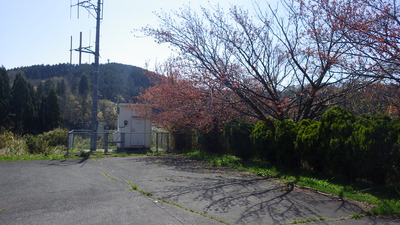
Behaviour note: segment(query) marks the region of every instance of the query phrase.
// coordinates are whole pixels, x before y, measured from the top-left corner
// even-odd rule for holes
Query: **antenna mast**
[[[103,4],[103,0],[97,0],[97,5],[91,2],[91,0],[82,1],[78,0],[77,5],[72,5],[70,7],[77,6],[78,10],[78,19],[79,17],[79,7],[85,8],[96,20],[96,31],[95,50],[94,52],[87,48],[82,48],[80,43],[79,51],[81,55],[82,52],[94,54],[95,58],[94,66],[94,70],[92,80],[92,110],[90,132],[90,151],[92,152],[96,150],[97,131],[98,121],[97,115],[98,113],[98,79],[99,75],[100,39],[100,22],[103,18],[102,10]],[[80,41],[82,43],[82,37]]]

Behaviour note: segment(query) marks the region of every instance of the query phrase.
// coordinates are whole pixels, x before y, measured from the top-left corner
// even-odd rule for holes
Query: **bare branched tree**
[[[285,2],[284,6],[288,13],[285,19],[280,18],[277,12],[270,7],[266,9],[258,8],[258,15],[252,16],[247,11],[233,6],[228,12],[218,7],[210,11],[204,8],[200,14],[188,8],[184,8],[171,14],[158,14],[161,24],[159,28],[146,27],[143,30],[146,35],[155,37],[160,43],[168,43],[177,49],[180,54],[187,61],[186,66],[192,69],[191,79],[195,79],[213,87],[218,87],[217,91],[225,94],[227,89],[234,93],[241,106],[245,104],[247,108],[237,107],[244,113],[265,121],[274,130],[271,117],[279,120],[290,118],[296,121],[307,118],[314,118],[318,116],[329,106],[335,104],[346,94],[364,84],[354,72],[356,68],[348,66],[363,58],[346,59],[348,55],[354,48],[344,42],[345,38],[342,32],[336,29],[333,22],[326,18],[322,18],[317,10],[300,2]],[[236,104],[230,96],[230,104]]]
[[[342,32],[346,43],[355,49],[353,57],[360,57],[364,58],[363,70],[359,71],[358,75],[363,76],[394,81],[400,84],[400,17],[399,19],[400,6],[397,0],[339,0],[335,1],[329,0],[309,0],[308,4],[319,8],[322,15],[330,17],[338,30]]]

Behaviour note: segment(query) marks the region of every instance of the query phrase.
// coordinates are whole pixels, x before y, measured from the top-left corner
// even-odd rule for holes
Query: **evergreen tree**
[[[43,82],[40,82],[36,89],[36,94],[39,98],[40,97],[43,95],[45,95],[44,90],[44,86]]]
[[[64,79],[63,79],[57,83],[56,91],[58,96],[63,97],[65,95],[66,89],[66,83]]]
[[[14,132],[19,133],[30,133],[36,131],[37,117],[37,107],[36,109],[37,102],[35,94],[33,87],[29,84],[21,73],[18,73],[14,81],[12,89],[12,94],[10,104],[10,110],[12,118],[13,128]]]
[[[48,96],[42,95],[39,113],[40,122],[41,128],[40,130],[43,132],[49,131],[60,126],[61,124],[61,115],[60,104],[59,106],[57,95],[54,89],[51,89]]]
[[[81,76],[79,83],[79,85],[78,90],[80,95],[85,96],[89,93],[89,83],[87,75],[84,72]]]
[[[9,126],[9,118],[10,108],[9,103],[11,95],[11,92],[9,82],[9,77],[8,77],[6,69],[4,67],[0,67],[0,131],[1,131],[8,128]]]
[[[43,94],[48,95],[49,95],[49,94],[52,88],[53,89],[54,89],[54,85],[51,79],[46,79],[48,80],[45,80],[43,87]]]

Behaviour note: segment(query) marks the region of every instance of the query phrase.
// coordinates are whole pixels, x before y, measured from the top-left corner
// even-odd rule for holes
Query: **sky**
[[[79,32],[83,33],[83,47],[92,46],[94,51],[95,39],[95,19],[84,9],[80,7],[79,20],[77,16],[77,7],[70,7],[71,3],[76,4],[78,0],[20,0],[16,1],[6,0],[1,0],[0,27],[0,65],[8,69],[24,66],[28,66],[41,64],[50,65],[70,62],[70,51],[71,35],[73,42],[73,49],[79,48]],[[167,44],[157,44],[153,38],[144,36],[139,32],[131,33],[148,25],[155,27],[159,27],[159,21],[154,12],[171,12],[171,10],[177,10],[184,5],[188,5],[193,8],[197,8],[201,5],[206,7],[218,4],[224,8],[228,8],[234,4],[250,10],[254,9],[254,0],[211,0],[195,0],[191,1],[185,0],[104,0],[103,17],[100,28],[100,63],[113,62],[137,66],[144,68],[146,64],[153,65],[157,62],[162,62],[173,54]],[[82,54],[82,63],[94,63],[94,56],[90,54]],[[79,64],[79,53],[73,50],[72,64]],[[90,1],[96,5],[97,0]]]

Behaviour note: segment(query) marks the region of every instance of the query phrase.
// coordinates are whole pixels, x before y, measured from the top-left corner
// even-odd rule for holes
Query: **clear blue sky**
[[[39,64],[48,64],[69,63],[70,57],[70,37],[73,36],[73,48],[79,48],[79,32],[83,31],[83,46],[94,46],[95,34],[95,20],[81,7],[80,12],[80,19],[77,19],[77,7],[70,9],[70,0],[3,0],[0,5],[2,9],[0,15],[0,64],[9,69],[21,66],[27,66]],[[166,59],[172,53],[166,45],[159,45],[151,38],[136,38],[131,31],[149,25],[157,27],[159,22],[153,12],[177,10],[184,5],[189,5],[196,9],[199,5],[206,6],[219,4],[225,8],[234,5],[240,5],[247,9],[253,9],[254,0],[213,0],[210,4],[209,0],[143,0],[139,1],[131,0],[104,0],[104,18],[101,24],[101,31],[100,52],[101,56],[100,63],[115,62],[143,67],[147,61],[152,66],[156,61],[160,62]],[[83,63],[93,62],[94,58],[88,54],[83,54]],[[73,63],[78,64],[78,52],[73,52]],[[76,4],[77,0],[72,0],[72,4]],[[92,0],[94,4],[98,0]]]

